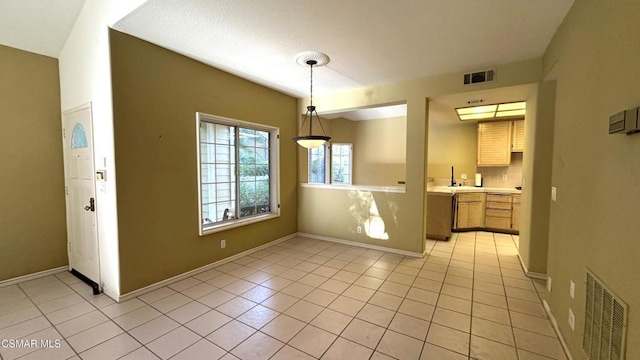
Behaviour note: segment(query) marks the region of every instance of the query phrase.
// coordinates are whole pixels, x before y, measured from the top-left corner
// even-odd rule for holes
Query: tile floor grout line
[[[357,317],[362,311],[365,305],[374,306],[393,312],[388,324],[384,327],[381,327],[383,331],[382,335],[372,349],[367,346],[363,346],[372,352],[370,356],[371,357],[378,353],[377,349],[385,335],[390,332],[396,332],[390,328],[392,323],[399,318],[399,310],[402,305],[408,298],[409,292],[413,289],[425,291],[435,294],[435,301],[434,305],[420,301],[419,303],[433,306],[433,311],[429,320],[424,339],[417,338],[412,335],[405,334],[401,332],[397,333],[408,338],[418,341],[423,345],[420,351],[421,355],[425,350],[426,344],[440,348],[448,351],[452,351],[445,347],[428,343],[427,338],[433,323],[433,317],[437,309],[445,309],[449,311],[466,315],[465,311],[461,313],[456,310],[450,310],[439,306],[444,294],[442,292],[446,284],[453,286],[465,288],[464,283],[457,281],[467,277],[456,269],[465,270],[465,267],[459,267],[456,265],[463,265],[467,262],[469,254],[467,253],[468,249],[466,242],[460,241],[459,234],[456,234],[454,241],[448,244],[435,242],[431,244],[426,243],[425,248],[429,248],[426,252],[425,258],[420,259],[420,264],[415,264],[403,263],[408,257],[404,256],[400,256],[382,251],[374,251],[367,253],[369,250],[363,250],[346,253],[357,247],[352,246],[333,244],[327,244],[318,240],[308,244],[313,244],[314,248],[312,252],[303,251],[302,241],[292,241],[290,247],[280,246],[277,245],[269,251],[260,252],[260,257],[248,256],[254,260],[248,261],[231,262],[235,267],[226,268],[225,270],[221,270],[213,277],[204,281],[197,278],[198,273],[184,280],[192,279],[191,285],[185,288],[180,288],[180,292],[170,286],[173,284],[167,284],[166,288],[171,290],[174,293],[169,295],[180,294],[186,297],[187,303],[167,311],[159,311],[160,316],[165,316],[171,319],[168,314],[173,311],[187,306],[193,303],[203,304],[208,310],[203,314],[197,316],[184,323],[179,322],[178,326],[167,333],[183,327],[185,331],[192,331],[187,327],[187,323],[213,311],[227,315],[216,308],[237,299],[241,299],[250,301],[255,305],[241,313],[230,317],[231,321],[236,321],[244,325],[249,326],[255,329],[251,335],[242,341],[229,351],[224,350],[225,354],[231,354],[232,351],[257,333],[273,338],[272,336],[263,332],[264,327],[281,315],[290,316],[284,313],[303,300],[318,306],[322,309],[308,321],[303,321],[303,328],[294,335],[286,342],[274,339],[282,344],[273,354],[272,357],[279,353],[285,346],[293,346],[289,344],[304,328],[311,326],[318,329],[318,326],[311,323],[321,317],[322,312],[328,309],[349,317],[349,322],[340,330],[339,334],[335,334],[331,331],[329,331],[335,338],[324,350],[321,356],[326,354],[336,343],[342,336],[347,328],[354,323],[354,319],[358,319],[366,324],[379,325],[370,323]],[[509,298],[506,293],[506,288],[511,287],[504,282],[505,276],[510,279],[519,279],[511,277],[516,273],[504,275],[503,272],[507,270],[513,270],[507,265],[507,255],[501,253],[508,249],[497,242],[504,240],[499,238],[495,234],[491,233],[493,251],[495,251],[495,255],[489,253],[485,253],[484,249],[479,249],[480,242],[479,233],[474,231],[473,238],[473,255],[471,263],[471,300],[468,301],[471,303],[469,330],[469,338],[470,338],[467,358],[471,358],[471,341],[473,324],[475,289],[476,283],[480,281],[476,272],[477,267],[481,265],[485,266],[496,267],[492,264],[484,262],[489,259],[487,254],[491,254],[491,258],[497,259],[497,265],[500,275],[500,279],[503,291],[507,309],[512,335],[515,338],[513,325],[511,319],[511,309],[507,299]],[[281,312],[277,310],[268,308],[278,314],[273,319],[258,328],[255,328],[239,319],[239,318],[259,305],[266,306],[261,303],[278,294],[286,295],[295,299],[295,301]],[[251,288],[239,294],[235,292],[230,292],[233,297],[214,308],[211,308],[207,305],[198,301],[203,297],[216,291],[221,290],[229,292],[224,288],[240,281],[246,282],[252,284]],[[340,297],[360,302],[364,305],[353,316],[328,308]],[[362,287],[363,286],[354,284],[360,279],[365,277],[369,277],[375,280],[374,284],[370,284],[362,288],[372,292],[372,295],[363,301],[358,298],[353,298],[344,294],[346,291],[354,286]],[[431,279],[420,276],[423,271],[430,271],[436,273],[441,274],[442,279],[439,283],[439,289],[437,293],[433,291],[414,286],[419,278],[429,280]],[[55,276],[50,279],[60,282],[71,289],[73,294],[79,295],[83,300],[87,302],[100,313],[105,315],[104,310],[105,306],[98,307],[98,303],[86,297],[80,293],[77,286],[72,286],[61,278]],[[326,306],[314,303],[305,297],[317,290],[323,290],[335,296]],[[203,283],[211,286],[214,290],[198,298],[194,298],[187,296],[182,292]],[[269,297],[260,301],[255,301],[247,297],[245,297],[246,293],[258,287],[260,286],[274,292]],[[295,284],[302,284],[309,287],[310,291],[299,297],[302,292],[295,296],[287,294],[283,290]],[[286,279],[290,283],[277,290],[268,287],[262,284],[276,277]],[[386,296],[378,298],[384,299],[389,295],[389,299],[393,299],[393,303],[399,300],[399,304],[397,309],[393,310],[386,306],[391,306],[383,302],[384,306],[378,305],[379,301],[375,300],[375,304],[371,302],[377,294]],[[227,283],[222,287],[218,287],[210,284],[207,282],[223,275],[229,276],[234,280]],[[312,274],[325,278],[322,282],[316,285],[311,285],[300,282],[301,279],[309,275]],[[18,285],[18,288],[28,300],[30,304],[35,305],[39,313],[43,316],[56,332],[56,328],[40,308],[34,303],[32,298],[28,295],[22,287]],[[203,339],[215,345],[212,341],[205,337],[220,329],[220,327],[207,335],[203,336],[198,333],[198,339],[192,344],[182,349],[172,356],[176,356],[190,348],[196,343]],[[258,272],[262,272],[269,275],[269,279],[259,282],[255,282],[246,278]],[[336,288],[330,291],[319,288],[331,280],[342,284],[340,288]],[[112,319],[108,315],[106,321],[112,322],[130,336],[129,331],[125,330],[114,320],[120,317],[124,316],[138,309],[132,310]],[[139,349],[144,348],[152,354],[156,354],[147,347],[148,345],[141,344],[141,346],[121,356],[125,357]],[[138,298],[139,301],[144,305],[156,310],[153,304],[157,301],[161,301],[164,297],[151,302],[144,301]],[[254,264],[260,265],[260,269],[244,265],[257,261],[261,261],[269,264],[263,267],[262,264]],[[538,306],[542,296],[535,285],[529,279],[535,290]],[[351,264],[356,264],[365,268],[363,271],[359,272],[357,267],[348,269],[344,269]],[[322,266],[326,268],[323,275],[314,274],[315,270]],[[289,274],[293,277],[286,277],[281,275],[293,269],[297,270],[298,274],[295,273]],[[388,279],[394,274],[410,276],[411,281],[407,283],[407,277],[396,277]],[[85,350],[86,351],[92,348],[100,345],[120,335],[119,334]],[[401,296],[399,295],[398,288],[402,289],[402,287],[407,287],[407,291]],[[457,295],[447,295],[458,299],[467,300],[463,297],[457,296],[465,293],[461,293]],[[307,269],[295,268],[301,264],[311,264],[305,268]],[[411,315],[400,313],[414,319],[422,320],[424,319]],[[433,270],[426,268],[430,264],[439,265]],[[87,314],[83,314],[78,316],[64,321],[71,321]],[[319,264],[308,259],[318,256],[314,261],[322,261]],[[75,349],[69,345],[75,356],[79,356]],[[54,298],[45,302],[54,301],[67,295]],[[152,319],[136,326],[136,328],[154,320]],[[261,271],[268,267],[275,267],[266,272]],[[330,267],[331,271],[331,276],[326,277],[327,272]],[[514,347],[516,351],[516,357],[519,357],[517,345]],[[460,261],[460,264],[453,265],[453,260]],[[150,343],[165,335],[164,334],[148,342]],[[443,259],[447,259],[446,263],[446,267],[443,266]],[[363,264],[362,261],[358,262],[361,257],[367,264]],[[300,273],[304,275],[294,280]],[[141,343],[137,338],[133,338],[136,342]],[[69,306],[56,310],[57,311],[70,307]],[[89,330],[102,324],[97,325],[84,331]],[[495,340],[485,338],[481,336],[480,337],[491,341]],[[519,290],[528,290],[519,288],[513,288]],[[532,301],[522,300],[527,302],[536,303]],[[67,338],[63,336],[63,340],[67,341]],[[533,316],[527,313],[521,313],[526,315]],[[537,331],[532,333],[540,335]],[[442,325],[448,328],[450,325]],[[553,339],[555,337],[545,336]],[[401,265],[407,268],[400,268]],[[486,321],[495,322],[489,319]],[[379,262],[379,266],[374,266]],[[391,257],[386,258],[387,254]],[[396,301],[395,297],[400,298]],[[314,269],[309,271],[310,267]],[[391,284],[386,287],[385,284]],[[348,341],[353,341],[347,339],[342,337]],[[499,341],[497,343],[505,344]],[[480,258],[478,255],[480,250]],[[364,256],[366,252],[368,256]],[[432,259],[436,261],[428,261]],[[511,237],[512,242],[514,237]],[[321,328],[322,331],[327,331]],[[518,313],[521,312],[513,310]],[[221,327],[226,325],[224,323]],[[379,283],[376,287],[374,286]],[[419,265],[419,267],[414,266]]]
[[[79,353],[74,349],[68,341],[65,336],[64,336],[58,331],[56,327],[46,315],[38,306],[33,300],[19,284],[15,284],[19,286],[18,287],[29,300],[35,307],[49,324],[50,324],[52,329],[58,333],[67,344],[72,351],[74,352],[75,356],[79,357]],[[60,281],[63,285],[71,289],[75,293],[77,292],[72,288],[62,281],[54,274],[49,276],[56,278],[56,281]],[[41,350],[43,349],[40,349],[33,352],[20,356],[23,357]],[[50,300],[52,301],[58,299],[58,298]],[[29,335],[37,333],[37,331]],[[89,304],[92,306],[94,304]],[[30,319],[25,321],[32,320]]]

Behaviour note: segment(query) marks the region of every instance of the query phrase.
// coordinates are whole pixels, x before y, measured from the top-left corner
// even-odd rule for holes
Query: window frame
[[[330,179],[330,163],[329,159],[330,153],[329,149],[330,147],[329,143],[326,143],[321,146],[324,150],[323,162],[324,172],[324,177],[323,182],[312,182],[311,179],[312,150],[317,148],[311,148],[307,149],[307,183],[312,184],[325,184],[329,183]]]
[[[250,224],[275,218],[280,216],[280,178],[279,145],[280,141],[279,128],[261,124],[198,112],[196,112],[196,147],[197,161],[198,223],[199,235],[202,236]],[[269,163],[270,211],[245,217],[241,217],[211,224],[204,224],[202,220],[203,218],[203,209],[202,188],[201,135],[200,127],[202,122],[236,127],[236,141],[233,149],[236,154],[235,179],[236,185],[236,193],[240,192],[240,160],[237,156],[240,147],[239,138],[240,128],[269,132]],[[235,200],[237,211],[240,211],[240,196],[238,195]]]
[[[331,151],[329,160],[331,173],[330,176],[330,184],[335,185],[353,185],[353,143],[331,143]],[[349,177],[347,183],[334,183],[333,173],[334,157],[334,146],[349,146]]]

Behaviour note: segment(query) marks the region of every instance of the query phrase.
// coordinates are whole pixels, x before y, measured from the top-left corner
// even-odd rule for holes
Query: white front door
[[[96,215],[97,207],[95,195],[95,178],[93,148],[92,117],[91,103],[63,112],[63,130],[67,223],[68,254],[70,270],[84,280],[94,286],[94,294],[98,291],[100,282],[99,259],[96,222]]]

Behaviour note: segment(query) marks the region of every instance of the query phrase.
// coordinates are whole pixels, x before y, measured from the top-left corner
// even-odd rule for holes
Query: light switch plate
[[[568,313],[568,322],[572,330],[576,329],[575,328],[575,315],[572,310],[573,309],[569,308]]]
[[[575,298],[575,285],[574,281],[571,280],[570,283],[570,287],[569,292],[570,296],[572,299]]]
[[[552,187],[551,190],[551,200],[555,202],[557,198],[557,189],[556,187]]]

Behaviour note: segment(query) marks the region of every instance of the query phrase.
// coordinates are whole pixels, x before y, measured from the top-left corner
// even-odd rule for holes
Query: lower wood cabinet
[[[485,193],[461,193],[456,195],[456,208],[454,220],[454,228],[457,229],[484,228],[485,208]]]
[[[519,232],[520,228],[519,219],[520,221],[521,199],[521,195],[512,195],[512,206],[511,225],[511,229]]]
[[[512,204],[512,198],[510,194],[487,194],[486,208],[485,213],[486,214],[485,221],[485,227],[501,230],[511,230]]]
[[[519,233],[520,204],[521,194],[479,193],[460,193],[455,195],[453,227],[454,230],[475,229],[487,229],[512,233]]]

